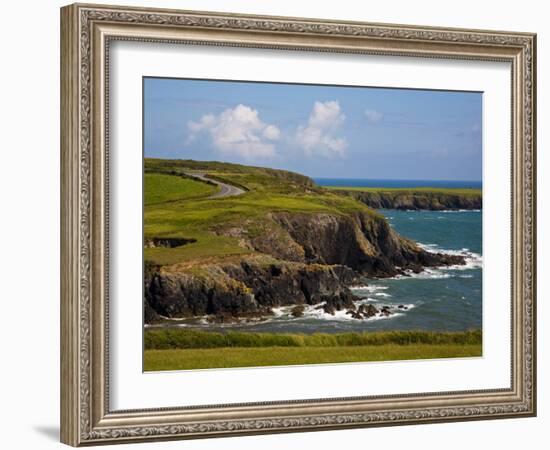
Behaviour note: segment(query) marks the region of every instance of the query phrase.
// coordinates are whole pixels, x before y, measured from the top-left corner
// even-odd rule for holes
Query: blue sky
[[[144,151],[146,157],[225,161],[292,170],[313,177],[427,180],[465,180],[480,181],[482,176],[482,93],[353,87],[144,78]]]

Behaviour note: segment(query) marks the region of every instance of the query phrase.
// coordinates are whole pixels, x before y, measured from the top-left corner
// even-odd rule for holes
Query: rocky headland
[[[392,190],[384,191],[378,190],[368,191],[339,189],[335,189],[335,191],[352,197],[372,208],[377,209],[420,210],[432,210],[436,211],[445,210],[477,210],[482,208],[482,198],[481,191],[477,192],[473,190],[466,193],[457,193],[434,190],[435,191],[419,190]]]
[[[387,308],[378,309],[371,305],[355,306],[357,298],[349,287],[360,282],[361,277],[389,277],[421,272],[425,267],[456,265],[464,264],[464,257],[428,252],[412,241],[397,234],[383,217],[366,210],[346,213],[269,212],[261,221],[218,224],[213,229],[217,235],[234,239],[249,252],[244,255],[201,259],[168,265],[148,264],[145,276],[145,323],[161,322],[166,319],[204,318],[217,323],[252,320],[271,315],[274,308],[293,305],[316,305],[329,314],[344,310],[358,320],[380,314],[387,315],[393,313]],[[292,313],[299,317],[300,307]],[[157,240],[162,245],[167,241]]]

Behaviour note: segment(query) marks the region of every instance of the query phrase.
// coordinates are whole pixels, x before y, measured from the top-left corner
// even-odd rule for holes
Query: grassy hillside
[[[145,249],[145,259],[159,265],[168,265],[202,258],[225,257],[254,252],[243,246],[238,237],[231,237],[229,233],[220,231],[235,228],[244,229],[248,236],[266,232],[266,226],[271,235],[277,235],[278,231],[274,223],[267,218],[269,214],[275,212],[323,212],[340,214],[361,211],[377,216],[370,208],[350,197],[319,188],[307,177],[291,172],[225,163],[176,160],[145,159],[144,194],[145,198],[144,233],[146,239],[175,238],[196,239],[193,243],[174,248],[158,247]],[[190,177],[194,173],[204,174],[210,178],[243,188],[246,192],[239,196],[220,198],[209,198],[219,187]]]
[[[166,173],[173,175],[183,174],[204,173],[213,178],[253,191],[265,191],[281,193],[291,193],[308,188],[312,189],[316,186],[311,179],[303,175],[288,171],[275,169],[212,161],[178,160],[170,160],[145,158],[145,172]]]
[[[190,200],[190,199],[207,197],[218,191],[218,187],[204,183],[198,182],[192,179],[159,173],[146,173],[144,176],[144,183],[145,187],[144,194],[144,203],[146,207],[156,204],[178,200]]]

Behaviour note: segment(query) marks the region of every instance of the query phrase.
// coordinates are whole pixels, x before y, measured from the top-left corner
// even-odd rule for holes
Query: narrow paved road
[[[245,193],[245,190],[238,187],[221,182],[210,178],[203,173],[186,173],[186,175],[209,182],[214,183],[220,187],[220,191],[210,196],[211,199],[217,198],[221,198],[233,196],[237,196]]]

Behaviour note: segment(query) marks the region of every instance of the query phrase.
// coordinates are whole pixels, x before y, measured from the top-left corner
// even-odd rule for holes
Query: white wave
[[[353,291],[358,290],[367,290],[371,287],[367,285],[356,285],[354,286],[350,286],[349,289]]]
[[[304,311],[303,318],[312,318],[321,320],[342,321],[350,321],[365,322],[377,320],[388,319],[403,316],[405,312],[416,307],[414,304],[402,304],[403,308],[399,308],[398,305],[389,305],[381,303],[376,303],[375,306],[379,309],[385,306],[390,306],[391,315],[385,315],[380,312],[374,316],[362,319],[353,318],[352,315],[347,313],[348,309],[346,308],[339,311],[335,311],[334,315],[326,312],[322,308],[318,308],[324,304],[312,305],[307,305]],[[371,298],[366,298],[354,303],[357,307],[363,304],[378,301]]]
[[[183,318],[178,318],[170,317],[158,314],[160,315],[158,316],[164,320],[171,321],[178,321],[187,320],[189,319]]]
[[[438,248],[436,244],[428,243],[417,243],[417,245],[421,248],[425,250],[430,251],[433,249],[434,249]]]
[[[457,213],[474,212],[481,212],[481,210],[479,209],[459,209],[457,210],[441,210],[437,212],[440,213]]]
[[[280,307],[272,308],[273,316],[276,318],[281,317],[290,313],[290,308],[287,306],[283,306],[285,307]]]
[[[182,323],[176,324],[177,327],[181,327],[183,328],[188,327],[192,327],[198,325],[210,325],[210,323],[207,318],[203,317],[198,319],[193,323]]]
[[[442,270],[457,270],[461,271],[466,270],[481,268],[483,267],[483,259],[481,255],[473,252],[467,251],[468,252],[456,253],[465,257],[466,264],[462,265],[456,265],[446,266],[439,268]]]
[[[313,305],[306,305],[303,315],[304,318],[311,318],[329,320],[354,320],[350,315],[346,314],[346,309],[335,311],[334,315],[325,312],[322,308],[324,305],[324,303]]]
[[[371,321],[387,319],[391,319],[397,317],[403,316],[405,314],[402,312],[394,312],[387,316],[383,314],[377,314],[371,317],[360,319],[353,318],[351,314],[347,314],[347,310],[335,311],[334,315],[325,312],[324,310],[320,309],[308,314],[304,314],[304,317],[313,318],[321,320],[338,321],[346,321],[367,322]]]
[[[392,313],[392,314],[388,316],[381,314],[377,315],[367,319],[364,319],[362,320],[373,321],[388,319],[392,319],[398,317],[404,316],[404,313]]]
[[[162,319],[168,322],[172,322],[169,327],[192,327],[198,325],[207,325],[209,324],[208,320],[208,316],[203,316],[188,318],[190,317],[185,317],[181,318],[164,316],[163,315],[159,315]]]
[[[465,259],[466,264],[462,265],[441,266],[437,269],[444,270],[467,270],[471,269],[482,268],[483,264],[483,259],[482,255],[471,251],[469,248],[463,248],[459,250],[453,250],[441,248],[434,244],[430,244],[418,243],[418,246],[429,252],[441,253],[450,255],[463,256]]]
[[[374,292],[373,295],[375,295],[379,297],[392,297],[391,295],[383,292]]]
[[[378,305],[380,301],[380,299],[378,299],[370,297],[365,297],[367,298],[362,298],[359,300],[354,302],[355,305],[359,305],[372,303]]]
[[[437,269],[429,268],[425,268],[421,273],[415,273],[411,271],[407,271],[407,275],[411,278],[424,279],[444,279],[452,277],[450,274],[444,273]]]
[[[359,285],[355,286],[350,286],[349,289],[353,291],[365,291],[370,292],[372,293],[380,290],[384,290],[388,289],[388,286],[370,285]]]

